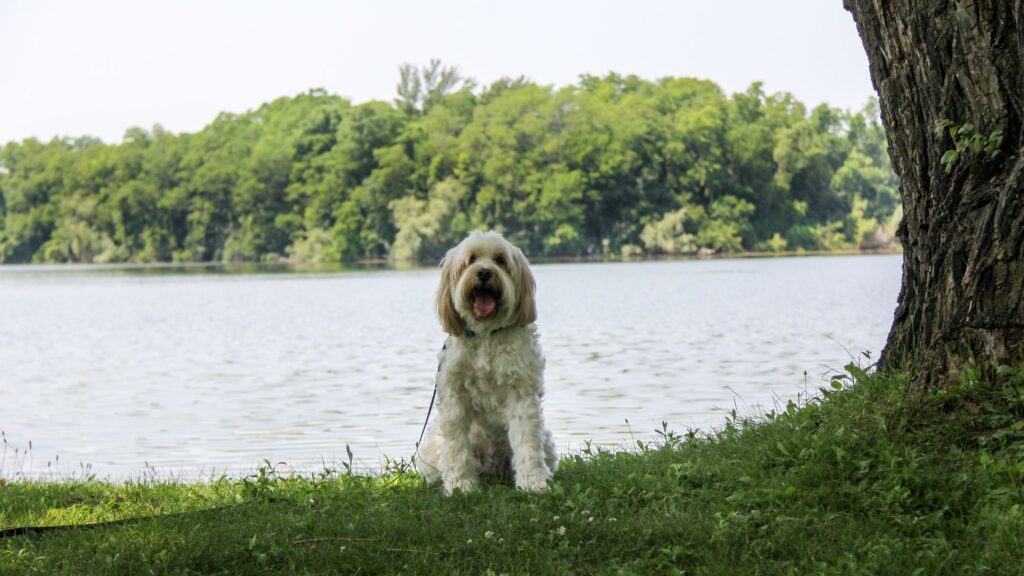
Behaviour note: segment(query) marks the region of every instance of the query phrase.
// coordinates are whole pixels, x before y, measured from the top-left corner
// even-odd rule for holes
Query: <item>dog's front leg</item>
[[[473,490],[476,486],[478,474],[477,466],[469,436],[471,421],[466,410],[456,398],[450,398],[441,412],[444,416],[440,424],[442,438],[441,463],[441,474],[445,493],[451,495],[456,488],[464,492]]]
[[[548,490],[547,480],[551,475],[550,470],[545,460],[544,443],[545,432],[538,398],[532,396],[513,400],[508,407],[507,413],[508,423],[508,436],[512,453],[512,465],[515,476],[515,483],[518,488],[532,492],[542,492]]]

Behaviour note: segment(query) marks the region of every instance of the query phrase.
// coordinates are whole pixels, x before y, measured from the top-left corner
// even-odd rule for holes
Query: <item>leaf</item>
[[[851,362],[844,367],[847,372],[852,376],[852,381],[862,381],[867,379],[867,374],[865,370],[859,366]]]
[[[974,125],[970,123],[966,123],[959,128],[958,133],[960,135],[967,135],[971,134],[974,130]]]
[[[980,135],[974,135],[969,142],[969,146],[972,153],[976,154],[980,154],[982,150],[982,139]]]
[[[959,154],[956,150],[947,150],[940,159],[940,163],[944,165],[947,173],[951,172],[954,165],[958,158]]]
[[[986,143],[985,149],[989,156],[992,158],[999,154],[999,149],[1002,143],[1002,131],[996,131],[989,135],[987,145]]]

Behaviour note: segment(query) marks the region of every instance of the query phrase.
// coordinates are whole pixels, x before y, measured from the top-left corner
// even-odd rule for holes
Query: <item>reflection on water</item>
[[[147,462],[165,475],[210,472],[248,473],[265,458],[305,470],[344,460],[347,443],[363,466],[376,470],[381,456],[410,457],[430,400],[437,353],[444,338],[432,311],[437,271],[348,271],[228,274],[167,269],[0,267],[0,427],[14,447],[31,441],[35,471],[59,454],[62,472],[72,473],[85,461],[100,478],[124,478],[139,474]],[[606,444],[631,443],[631,434],[646,440],[663,419],[676,431],[716,426],[726,409],[748,414],[816,388],[826,370],[840,368],[861,351],[879,352],[891,321],[900,279],[900,255],[551,265],[535,265],[542,340],[547,356],[547,418],[561,449],[578,449],[585,440]]]

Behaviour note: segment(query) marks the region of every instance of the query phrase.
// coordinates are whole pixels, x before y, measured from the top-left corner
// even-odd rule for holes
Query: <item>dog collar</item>
[[[467,326],[464,331],[464,336],[469,338],[476,337],[478,334]],[[504,326],[496,329],[489,333],[490,336],[504,329],[506,327]]]

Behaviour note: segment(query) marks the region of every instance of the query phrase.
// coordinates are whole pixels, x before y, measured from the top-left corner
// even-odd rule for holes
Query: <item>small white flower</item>
[[[489,530],[484,533],[484,537],[487,539],[491,539],[493,536],[493,532]]]
[[[504,542],[504,538],[499,538],[498,541],[498,543],[502,543]]]
[[[609,517],[608,520],[608,522],[616,522],[617,520],[617,518],[613,517]]]
[[[468,539],[467,542],[467,544],[472,544],[473,542],[473,540],[472,539]]]
[[[591,516],[588,518],[588,522],[594,522],[594,518],[595,517]]]
[[[556,516],[558,515],[554,516],[553,521],[557,521],[556,522],[560,519],[560,516]]]
[[[560,526],[557,531],[560,536],[564,536],[566,532],[566,528],[563,524],[563,526]]]

